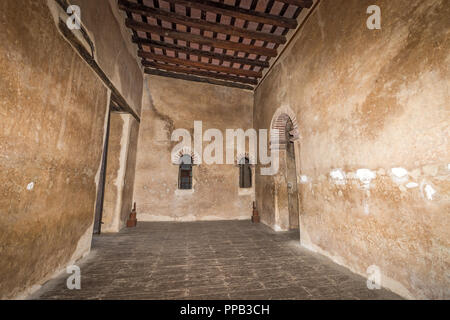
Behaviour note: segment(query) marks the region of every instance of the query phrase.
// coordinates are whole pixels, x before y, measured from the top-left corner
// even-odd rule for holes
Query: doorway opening
[[[286,179],[288,200],[289,222],[289,230],[295,230],[299,229],[299,211],[298,194],[297,173],[296,169],[295,148],[293,139],[293,135],[291,133],[294,129],[292,121],[288,118],[285,129],[286,149],[286,155],[285,159],[286,165]]]
[[[107,172],[108,168],[108,154],[110,150],[111,146],[111,126],[113,119],[114,115],[121,111],[119,104],[112,94],[109,103],[109,107],[107,117],[106,134],[104,142],[102,157],[101,162],[100,175],[98,184],[96,202],[94,218],[94,223],[93,234],[101,234],[102,230],[105,200],[106,186],[108,182]],[[118,134],[113,130],[112,134]]]
[[[97,194],[95,210],[94,221],[93,234],[97,234],[97,235],[101,234],[102,219],[102,215],[103,211],[105,190],[106,178],[107,161],[108,153],[108,146],[110,133],[111,111],[113,103],[112,99],[110,99],[110,106],[108,110],[107,121],[106,136],[105,138],[103,150],[101,162],[100,177],[97,190]]]
[[[275,191],[273,202],[275,213],[274,228],[279,231],[300,230],[300,221],[301,217],[300,212],[300,191],[298,178],[300,169],[300,160],[299,158],[300,152],[298,123],[294,112],[289,108],[284,106],[278,109],[273,116],[271,124],[271,150],[278,150],[280,164],[278,173],[273,176],[274,189]]]

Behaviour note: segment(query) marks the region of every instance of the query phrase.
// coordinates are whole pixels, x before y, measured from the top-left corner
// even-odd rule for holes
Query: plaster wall
[[[96,189],[103,144],[106,111],[108,106],[108,92],[101,82],[57,31],[46,1],[5,0],[0,2],[0,113],[1,120],[0,136],[0,298],[21,297],[70,263],[81,257],[89,251],[96,194]]]
[[[174,129],[184,128],[193,134],[194,120],[203,121],[203,132],[213,127],[225,133],[225,129],[269,129],[277,110],[282,109],[295,116],[300,133],[295,148],[300,215],[300,235],[302,244],[365,276],[370,265],[378,267],[382,274],[382,285],[409,298],[450,298],[450,220],[449,216],[450,162],[449,147],[450,9],[445,0],[378,1],[358,0],[322,0],[253,95],[248,91],[153,76],[142,76],[128,32],[119,21],[124,20],[114,1],[73,0],[82,9],[82,21],[95,45],[96,61],[138,114],[142,110],[142,126],[128,116],[115,117],[109,176],[110,187],[105,204],[112,216],[105,215],[108,228],[115,231],[121,228],[132,205],[132,194],[138,206],[138,220],[175,221],[249,219],[255,195],[262,221],[280,231],[288,226],[286,178],[282,151],[280,172],[274,176],[260,176],[256,167],[256,189],[239,190],[239,168],[235,165],[195,165],[194,170],[194,187],[192,191],[177,190],[178,166],[172,162],[171,152],[177,142],[170,141]],[[92,234],[92,223],[105,128],[108,93],[102,83],[57,31],[47,4],[54,1],[2,0],[0,5],[0,114],[2,118],[0,131],[0,298],[20,297],[89,251]],[[370,30],[366,28],[367,6],[378,4],[382,11],[382,30]]]
[[[102,218],[102,232],[118,232],[125,226],[128,216],[132,209],[133,187],[134,183],[136,158],[138,123],[131,115],[119,113],[111,113],[110,132],[108,146],[108,152],[105,185],[105,194]]]
[[[450,49],[450,8],[447,1],[439,0],[384,1],[348,0],[322,0],[255,93],[254,123],[256,128],[269,128],[273,116],[278,108],[290,109],[297,118],[300,133],[297,178],[299,185],[301,242],[304,246],[327,255],[337,262],[366,277],[369,266],[376,265],[382,273],[382,285],[406,297],[425,298],[450,298],[450,198],[449,109]],[[256,192],[257,204],[263,221],[275,228],[277,205],[274,193],[281,186],[276,177],[261,177],[257,169]],[[382,30],[369,30],[366,26],[367,8],[374,4],[380,6],[382,14]],[[337,169],[340,174],[331,174]]]
[[[132,33],[124,26],[125,14],[118,9],[117,0],[73,0],[69,3],[79,6],[81,11],[81,20],[95,46],[95,53],[96,61],[114,85],[127,101],[137,114],[140,114],[142,100],[143,78],[143,74],[139,65],[135,46],[130,40]]]
[[[237,165],[216,164],[208,165],[204,163],[193,167],[194,185],[193,190],[178,190],[178,165],[172,163],[171,155],[172,150],[178,142],[171,141],[172,132],[176,129],[187,129],[194,138],[194,121],[203,121],[203,133],[210,128],[220,129],[225,139],[225,130],[241,128],[245,130],[252,128],[253,95],[248,91],[155,76],[147,76],[147,87],[144,93],[142,120],[139,138],[134,199],[137,203],[138,220],[155,221],[183,221],[206,220],[251,219],[254,191],[246,192],[239,190],[239,169]],[[203,147],[207,146],[210,142],[204,142]],[[224,161],[225,159],[225,142],[224,144]]]
[[[106,111],[109,106],[109,93],[98,77],[58,32],[55,23],[65,16],[54,0],[25,0],[13,1],[5,0],[0,3],[0,25],[3,31],[0,37],[0,109],[2,117],[0,129],[0,164],[1,170],[0,229],[0,298],[21,298],[36,290],[42,283],[89,252],[92,238],[92,228],[102,152],[106,128]],[[129,40],[130,35],[123,25],[123,17],[118,10],[115,1],[81,1],[70,1],[80,6],[82,23],[94,44],[96,61],[134,110],[139,114],[141,108],[143,75],[137,62],[135,50]],[[134,171],[139,123],[133,119],[128,119],[126,161],[120,160],[123,180],[120,219],[122,224],[131,207],[134,181]]]

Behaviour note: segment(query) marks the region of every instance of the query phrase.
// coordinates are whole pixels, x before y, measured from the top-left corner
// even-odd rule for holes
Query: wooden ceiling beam
[[[154,40],[133,36],[132,40],[134,43],[160,49],[171,50],[188,55],[193,55],[212,59],[216,59],[220,61],[227,61],[233,64],[235,63],[243,65],[247,65],[258,66],[262,68],[266,68],[269,67],[269,63],[267,61],[247,59],[224,54],[220,54],[215,52],[209,51],[205,51],[186,47],[177,45]]]
[[[248,21],[267,24],[291,29],[295,29],[298,24],[296,19],[292,19],[269,14],[240,8],[228,5],[222,3],[204,0],[186,1],[188,0],[164,0],[167,2],[181,5],[188,7],[224,15]]]
[[[210,22],[205,20],[191,18],[183,15],[154,8],[124,0],[119,0],[119,8],[122,10],[163,20],[169,22],[183,25],[200,29],[206,31],[210,31],[251,39],[266,41],[271,43],[282,44],[286,43],[286,38],[283,36],[276,35],[259,31],[254,31],[233,26]]]
[[[294,5],[298,7],[305,8],[311,8],[313,4],[313,0],[275,0],[286,4]]]
[[[273,57],[277,56],[277,50],[240,43],[210,38],[185,32],[174,31],[174,30],[151,25],[147,23],[143,23],[132,19],[126,19],[126,26],[136,31],[146,32],[174,39],[187,41],[210,46],[215,48],[219,48],[256,54],[259,55]]]
[[[155,54],[141,50],[138,51],[138,56],[142,58],[169,63],[199,68],[206,70],[244,76],[258,78],[262,77],[262,72],[260,71],[247,70],[228,67],[220,66],[202,62],[183,59],[165,56],[166,55]]]
[[[144,71],[147,74],[178,79],[189,81],[205,83],[222,86],[232,87],[242,89],[251,90],[255,89],[252,86],[243,84],[216,80],[208,78],[199,77],[195,76],[163,71],[149,68],[145,68]]]
[[[195,75],[199,76],[212,78],[229,81],[242,83],[256,85],[258,82],[254,79],[245,78],[234,76],[227,75],[216,73],[189,68],[183,66],[171,65],[159,63],[143,60],[141,64],[145,67],[150,67],[156,69],[163,70],[171,72],[178,72]]]

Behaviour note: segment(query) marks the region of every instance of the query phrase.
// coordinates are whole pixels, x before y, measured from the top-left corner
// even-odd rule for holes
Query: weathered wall
[[[97,62],[109,79],[124,97],[137,114],[140,114],[142,102],[143,74],[137,60],[135,47],[130,40],[131,33],[124,25],[125,16],[118,8],[116,0],[100,0],[96,1],[84,0],[73,0],[72,4],[79,5],[81,12],[81,21],[95,47],[95,57]],[[108,169],[106,183],[103,219],[104,224],[102,230],[106,232],[117,232],[125,223],[127,214],[130,212],[133,194],[135,157],[137,146],[137,137],[135,132],[132,138],[130,130],[137,131],[140,124],[128,116],[122,115],[127,118],[122,123],[114,115],[112,119],[110,151],[108,155]],[[127,160],[130,154],[130,161]]]
[[[135,190],[134,198],[137,203],[138,213],[138,220],[159,220],[172,221],[242,219],[250,219],[253,194],[239,195],[239,168],[234,165],[210,165],[202,164],[194,167],[194,191],[178,190],[178,166],[172,163],[171,158],[172,149],[178,142],[171,142],[171,135],[174,129],[188,129],[193,137],[194,120],[203,121],[203,132],[211,128],[220,129],[225,137],[225,130],[239,128],[245,129],[252,128],[252,117],[253,97],[251,92],[235,89],[154,76],[147,76],[148,88],[144,89],[144,98],[141,127],[139,137]]]
[[[121,228],[125,225],[130,213],[133,206],[134,185],[136,173],[137,154],[137,150],[139,133],[140,125],[132,116],[128,115],[129,127],[128,143],[127,158],[123,183],[122,197],[121,212],[120,220],[122,224],[120,227]]]
[[[130,114],[115,113],[111,113],[110,132],[109,137],[106,176],[105,183],[105,193],[102,220],[102,232],[118,232],[126,223],[127,218],[132,209],[133,187],[134,183],[138,132],[139,127],[137,122]]]
[[[96,176],[99,170],[102,151],[108,96],[106,89],[97,77],[58,33],[45,1],[3,0],[0,4],[0,111],[1,118],[0,136],[0,298],[12,298],[46,279],[69,262],[77,259],[89,250],[92,231],[93,214],[96,197]]]
[[[0,288],[0,297],[12,297],[23,296],[54,273],[89,252],[92,232],[92,223],[105,128],[108,93],[102,82],[57,31],[55,23],[58,16],[64,18],[56,1],[22,1],[1,1],[0,20],[3,32],[0,38],[0,83],[1,111],[6,120],[2,119],[1,144],[2,190],[1,209],[7,211],[0,218],[1,237]],[[112,0],[92,1],[79,0],[70,2],[80,6],[82,23],[94,44],[96,61],[133,109],[139,114],[141,109],[143,76],[137,61],[133,47],[129,40],[130,34],[123,25],[123,17]],[[118,226],[122,226],[131,207],[134,181],[134,172],[139,124],[128,115],[127,120],[125,160],[117,159],[121,165],[121,199],[117,211],[121,215]]]
[[[300,130],[298,180],[300,184],[300,232],[303,245],[332,257],[336,261],[363,275],[371,264],[378,266],[383,274],[382,284],[407,297],[428,298],[449,298],[450,240],[449,190],[450,186],[449,123],[450,8],[446,0],[378,1],[354,0],[322,0],[319,5],[265,80],[255,93],[254,119],[256,128],[269,128],[275,110],[280,107],[292,109],[297,118]],[[275,210],[274,191],[278,186],[273,178],[257,176],[257,201],[262,220],[273,227]],[[382,30],[370,30],[366,28],[367,6],[378,4],[382,11]],[[368,183],[360,180],[365,171],[356,172],[360,169],[369,169],[377,176]],[[335,169],[341,169],[344,180],[331,179],[330,172]],[[400,167],[409,171],[406,176],[399,170],[392,173],[391,169]]]
[[[81,20],[95,46],[95,57],[99,65],[111,81],[135,111],[140,114],[142,101],[143,75],[138,63],[135,46],[130,40],[131,36],[131,32],[125,28],[124,23],[125,18],[119,10],[117,4],[117,0],[74,0],[69,3],[79,6],[81,11]]]

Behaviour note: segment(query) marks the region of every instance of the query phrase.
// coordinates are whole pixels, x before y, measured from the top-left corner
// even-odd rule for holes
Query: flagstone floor
[[[247,299],[255,300],[284,299],[399,299],[401,298],[387,290],[368,290],[365,279],[321,256],[310,252],[299,245],[298,232],[277,233],[262,224],[255,225],[248,221],[218,221],[220,222],[155,223],[139,222],[137,228],[126,229],[117,234],[106,234],[94,237],[92,253],[79,264],[81,271],[81,290],[68,290],[66,283],[69,274],[64,274],[46,283],[31,299],[149,299],[153,300],[168,299]]]

